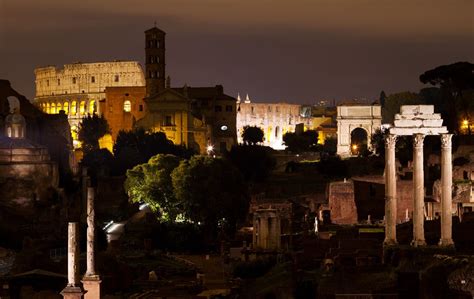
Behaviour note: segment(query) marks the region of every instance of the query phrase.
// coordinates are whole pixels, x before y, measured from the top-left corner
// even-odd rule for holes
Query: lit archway
[[[85,104],[86,106],[85,101],[82,101],[81,100],[79,109],[80,115],[84,115],[85,113],[85,108],[86,110]]]
[[[96,113],[96,109],[95,100],[90,100],[89,103],[89,114],[93,115],[92,114]]]
[[[51,108],[50,112],[51,114],[55,114],[56,112],[56,104],[54,103],[51,104]]]
[[[124,112],[131,112],[131,102],[128,100],[124,101],[124,103],[123,108]]]
[[[76,115],[77,113],[77,103],[76,101],[72,101],[71,104],[71,113],[72,115]]]
[[[69,102],[65,101],[67,102],[64,102],[63,107],[63,109],[66,115],[68,115],[69,111]]]
[[[351,151],[352,155],[358,155],[364,153],[368,148],[368,135],[366,130],[360,127],[353,130],[352,129],[351,136]]]

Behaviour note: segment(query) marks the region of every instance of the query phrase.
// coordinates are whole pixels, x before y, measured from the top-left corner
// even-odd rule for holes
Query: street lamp
[[[207,154],[210,155],[212,154],[214,150],[214,146],[211,144],[209,144],[206,149],[207,149]]]

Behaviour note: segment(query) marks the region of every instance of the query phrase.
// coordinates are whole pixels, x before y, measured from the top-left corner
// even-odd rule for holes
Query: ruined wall
[[[353,224],[357,223],[357,210],[355,202],[354,193],[354,183],[350,180],[346,182],[333,182],[329,183],[328,190],[328,199],[329,207],[331,214],[331,219],[333,223],[340,224]]]

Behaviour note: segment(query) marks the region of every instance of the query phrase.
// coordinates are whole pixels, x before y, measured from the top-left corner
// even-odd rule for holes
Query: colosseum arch
[[[381,127],[381,107],[377,105],[359,105],[355,106],[343,105],[337,107],[337,134],[338,138],[337,149],[337,154],[344,158],[350,157],[358,154],[361,148],[367,146],[367,149],[371,150],[371,136],[375,131]],[[365,131],[366,138],[363,136]]]

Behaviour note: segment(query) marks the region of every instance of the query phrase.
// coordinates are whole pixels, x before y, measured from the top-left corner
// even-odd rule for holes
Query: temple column
[[[423,144],[425,135],[421,134],[414,134],[413,139],[413,177],[414,191],[413,195],[414,201],[413,226],[413,235],[412,246],[422,246],[426,245],[424,234],[424,178],[423,155]]]
[[[95,270],[95,251],[94,247],[95,241],[95,220],[94,197],[94,188],[88,186],[87,191],[87,269],[82,281],[84,288],[87,292],[84,297],[86,299],[100,299],[100,285],[101,281],[99,275],[96,275]]]
[[[397,136],[390,133],[385,139],[385,236],[384,245],[397,245],[396,235],[397,213],[396,184],[397,177],[396,176],[396,169],[395,148]]]
[[[452,237],[452,148],[451,139],[454,134],[441,134],[441,206],[441,238],[439,244],[441,246],[453,246],[454,244]]]
[[[79,283],[78,278],[78,271],[79,265],[78,260],[79,254],[77,238],[78,230],[78,223],[74,222],[70,222],[68,226],[68,283],[66,287],[62,290],[61,294],[63,298],[70,299],[80,299],[84,293]]]

